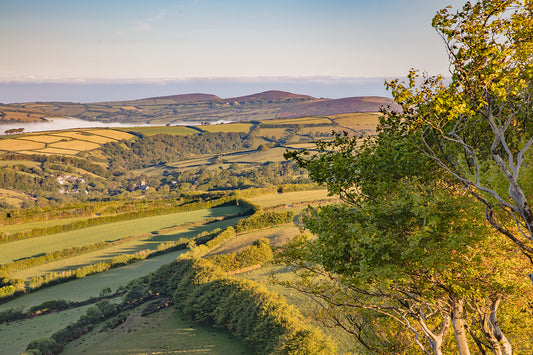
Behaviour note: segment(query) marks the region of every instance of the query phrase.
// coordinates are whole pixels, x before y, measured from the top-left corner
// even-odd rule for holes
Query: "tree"
[[[324,307],[330,319],[355,335],[366,348],[373,351],[393,352],[397,342],[392,342],[391,319],[403,327],[402,337],[406,337],[405,331],[411,333],[411,339],[426,353],[440,354],[452,326],[460,354],[468,354],[472,339],[477,339],[476,345],[481,348],[492,340],[490,347],[496,354],[513,347],[496,320],[501,298],[529,292],[529,284],[522,277],[524,270],[519,254],[497,235],[489,233],[476,209],[473,199],[431,159],[418,153],[416,137],[411,136],[410,128],[399,114],[390,113],[381,119],[377,136],[365,139],[338,134],[333,141],[317,143],[317,154],[309,156],[301,152],[286,153],[308,171],[313,180],[328,187],[329,192],[340,196],[345,204],[323,207],[311,211],[304,219],[304,226],[318,237],[313,240],[297,240],[287,246],[277,260],[298,266],[299,281],[290,285],[314,296]],[[371,316],[386,316],[390,319],[381,323],[388,331],[376,332],[362,326]],[[483,329],[481,320],[490,321]]]
[[[531,259],[533,255],[533,215],[531,207],[533,164],[531,148],[533,144],[533,4],[532,0],[482,0],[472,4],[468,1],[459,12],[453,13],[447,8],[439,11],[433,20],[433,25],[442,37],[450,59],[451,80],[447,82],[442,76],[420,75],[416,70],[410,70],[407,83],[394,80],[387,83],[396,102],[402,106],[404,119],[410,126],[411,131],[419,136],[419,150],[450,174],[484,205],[486,218],[493,227],[512,241]]]

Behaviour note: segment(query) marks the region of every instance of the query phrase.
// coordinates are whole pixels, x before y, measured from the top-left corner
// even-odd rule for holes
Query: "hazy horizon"
[[[431,19],[440,8],[463,4],[458,0],[331,0],[327,2],[316,0],[275,0],[267,2],[236,0],[155,0],[150,2],[130,0],[96,1],[40,0],[2,0],[0,4],[0,46],[3,50],[0,59],[0,102],[51,101],[90,101],[132,99],[150,96],[203,92],[228,97],[275,89],[322,97],[340,97],[370,95],[388,96],[382,84],[385,77],[404,77],[412,67],[433,74],[448,74],[448,57],[441,39],[431,26]]]
[[[158,81],[152,80],[137,81],[73,82],[0,82],[0,103],[44,102],[57,101],[80,102],[87,103],[92,102],[130,100],[150,97],[196,93],[212,94],[224,98],[234,97],[252,94],[270,90],[278,90],[307,95],[319,98],[338,98],[358,96],[378,96],[391,97],[390,93],[386,91],[384,84],[385,78],[220,78],[216,79],[198,79]]]

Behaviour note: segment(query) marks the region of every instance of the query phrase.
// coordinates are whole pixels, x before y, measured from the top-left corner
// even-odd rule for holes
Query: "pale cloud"
[[[152,29],[152,25],[157,22],[162,20],[167,14],[167,10],[161,10],[155,15],[151,17],[135,21],[133,25],[125,30],[118,31],[120,32],[118,33],[122,35],[131,32],[137,32],[148,31]]]

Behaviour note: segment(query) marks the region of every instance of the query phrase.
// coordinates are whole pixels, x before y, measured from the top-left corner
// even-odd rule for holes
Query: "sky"
[[[18,98],[28,100],[53,99],[54,91],[60,99],[70,93],[90,100],[101,87],[99,95],[143,95],[133,89],[144,87],[170,94],[192,92],[199,90],[227,97],[239,92],[256,88],[303,89],[322,97],[349,96],[367,87],[369,93],[384,93],[383,78],[403,77],[413,67],[434,74],[448,74],[448,59],[441,39],[431,26],[431,19],[438,9],[451,5],[457,8],[463,1],[449,0],[171,0],[0,0],[0,102],[9,102]]]

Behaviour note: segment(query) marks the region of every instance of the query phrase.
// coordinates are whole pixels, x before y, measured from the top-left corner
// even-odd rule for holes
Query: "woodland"
[[[158,325],[166,309],[173,305],[172,319],[209,327],[224,331],[243,353],[272,354],[489,354],[504,355],[533,353],[533,153],[533,2],[528,0],[483,0],[465,3],[459,10],[441,9],[431,22],[444,43],[450,62],[450,77],[429,75],[412,69],[405,80],[396,79],[385,82],[398,106],[383,107],[380,114],[348,114],[243,122],[238,124],[187,128],[130,129],[119,139],[88,138],[95,131],[73,131],[67,148],[67,133],[4,138],[19,150],[3,151],[0,186],[12,195],[2,204],[2,246],[11,251],[1,266],[0,331],[7,332],[20,322],[22,329],[30,330],[30,322],[59,313],[76,315],[74,322],[57,324],[31,339],[17,339],[15,350],[24,345],[27,354],[79,353],[83,349],[95,352],[115,345],[135,351],[200,351],[172,342],[184,328],[159,341],[135,342]],[[63,285],[91,285],[84,295],[68,295]],[[112,270],[121,275],[119,283],[97,278]],[[30,242],[40,251],[14,256],[29,250]],[[60,240],[61,248],[51,247],[53,238]]]

